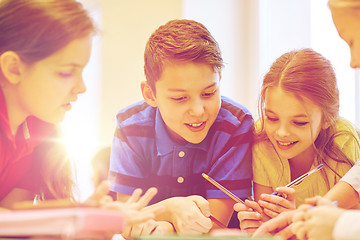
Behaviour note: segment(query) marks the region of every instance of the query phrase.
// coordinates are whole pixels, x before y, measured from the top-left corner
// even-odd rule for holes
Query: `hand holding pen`
[[[297,178],[286,185],[284,186],[287,187],[292,187],[297,185],[301,183],[304,179],[308,177],[312,174],[316,172],[322,168],[323,168],[323,164],[321,164],[319,165],[315,168],[311,170]],[[270,194],[274,195],[278,195],[278,193],[276,192],[274,192]]]
[[[276,189],[277,191],[270,194],[261,194],[261,198],[258,202],[263,209],[266,215],[272,218],[275,217],[282,212],[292,209],[296,209],[295,200],[295,191],[292,187],[298,185],[305,179],[322,168],[323,164],[318,165],[318,166],[302,175],[289,183],[283,187],[279,187]]]

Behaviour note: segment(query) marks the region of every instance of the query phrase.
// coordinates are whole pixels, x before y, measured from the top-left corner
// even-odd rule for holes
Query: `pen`
[[[292,181],[286,185],[284,186],[287,187],[292,187],[297,185],[301,183],[302,181],[313,173],[314,173],[319,170],[323,167],[323,164],[318,165],[316,168],[315,168],[304,174]],[[275,195],[279,194],[277,192],[273,192],[272,194],[271,192],[271,195]]]
[[[202,173],[202,176],[211,183],[222,191],[234,200],[239,203],[241,203],[245,205],[246,205],[245,202],[238,197],[234,194],[228,190],[220,184],[210,177],[204,173]]]

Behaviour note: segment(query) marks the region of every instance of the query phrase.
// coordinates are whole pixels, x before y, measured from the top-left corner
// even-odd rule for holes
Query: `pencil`
[[[217,219],[211,215],[210,216],[209,218],[216,224],[222,228],[227,228],[227,226],[226,226]]]
[[[246,205],[245,202],[238,197],[234,194],[228,190],[220,184],[206,174],[204,173],[202,173],[202,176],[211,183],[226,194],[234,200],[239,203],[241,203],[245,205]]]

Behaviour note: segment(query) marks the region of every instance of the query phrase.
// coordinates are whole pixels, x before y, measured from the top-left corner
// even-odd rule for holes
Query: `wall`
[[[112,137],[116,126],[116,122],[115,118],[117,111],[126,106],[142,99],[140,88],[140,82],[145,80],[143,69],[143,54],[146,42],[153,31],[159,26],[174,18],[181,18],[182,13],[181,0],[105,0],[101,1],[102,17],[102,79],[101,99],[100,108],[100,141],[105,145],[111,143]]]

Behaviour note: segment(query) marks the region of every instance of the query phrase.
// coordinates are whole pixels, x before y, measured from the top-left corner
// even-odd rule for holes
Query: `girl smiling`
[[[304,49],[285,53],[275,61],[264,78],[260,99],[260,119],[257,123],[257,139],[253,147],[253,161],[254,191],[255,201],[246,201],[247,207],[238,203],[234,207],[238,212],[241,229],[251,232],[268,219],[276,216],[280,213],[294,208],[303,202],[305,198],[317,195],[325,195],[352,166],[359,156],[359,139],[353,126],[347,121],[339,117],[339,92],[337,87],[335,74],[330,62],[320,54],[310,49]],[[324,168],[318,173],[312,175],[293,188],[282,187],[298,177],[319,165],[323,164]],[[271,195],[275,191],[283,195]],[[249,207],[258,212],[249,211]]]

